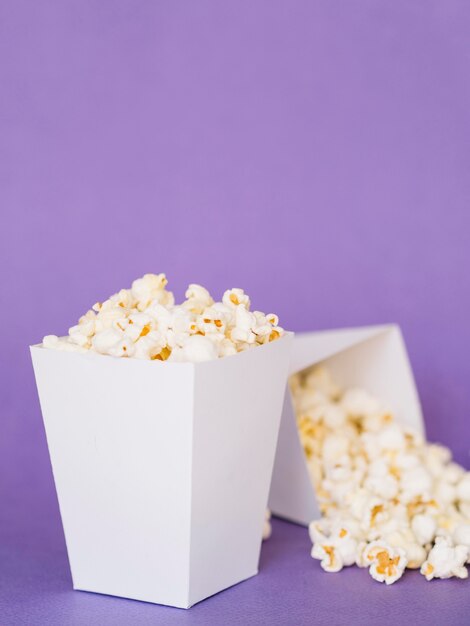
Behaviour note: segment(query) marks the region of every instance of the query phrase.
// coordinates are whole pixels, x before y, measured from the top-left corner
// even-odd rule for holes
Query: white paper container
[[[59,351],[33,346],[31,351],[66,540],[74,588],[185,608],[257,573],[263,526],[288,370],[292,333],[274,342],[224,359],[196,364],[147,361]]]
[[[397,420],[424,433],[424,422],[413,376],[402,335],[398,326],[388,325],[297,334],[294,339],[291,357],[290,375],[316,364],[324,364],[331,372],[334,379],[343,387],[360,386],[379,398],[392,409]],[[306,463],[304,452],[301,445],[290,393],[286,392],[269,500],[269,506],[273,514],[307,526],[311,520],[321,517]]]

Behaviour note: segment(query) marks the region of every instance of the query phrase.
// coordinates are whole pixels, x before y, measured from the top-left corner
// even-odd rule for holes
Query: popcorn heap
[[[235,288],[225,291],[221,302],[215,302],[205,288],[196,284],[191,284],[185,294],[187,299],[181,305],[175,305],[173,294],[166,290],[167,281],[165,275],[147,274],[133,282],[131,289],[123,289],[102,303],[96,303],[79,321],[77,325],[70,328],[68,337],[46,336],[43,341],[44,347],[70,351],[92,351],[107,355],[140,359],[201,362],[234,354],[279,338],[285,332],[278,325],[278,317],[272,313],[267,315],[258,311],[250,312],[250,300],[243,290]]]
[[[299,431],[312,481],[315,486],[323,517],[311,523],[309,529],[313,544],[312,557],[321,560],[321,566],[328,572],[336,572],[347,566],[369,567],[369,572],[375,580],[391,584],[401,577],[405,568],[419,569],[426,579],[455,577],[467,578],[468,572],[465,564],[470,562],[470,473],[452,461],[450,450],[440,445],[426,443],[420,434],[395,422],[393,417],[379,401],[362,389],[339,390],[325,369],[315,368],[292,377],[291,384]]]

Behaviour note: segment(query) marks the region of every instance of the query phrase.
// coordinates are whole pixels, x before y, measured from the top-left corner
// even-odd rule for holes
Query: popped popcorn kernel
[[[312,557],[320,560],[321,567],[327,572],[334,573],[340,571],[343,567],[343,563],[340,555],[338,554],[335,546],[324,543],[322,544],[315,544],[312,549],[311,555]]]
[[[463,476],[457,485],[456,494],[458,499],[466,503],[470,503],[470,472],[466,472]]]
[[[434,547],[430,551],[427,559],[423,564],[421,568],[421,573],[425,576],[428,581],[434,578],[439,578],[444,579],[452,577],[464,578],[468,578],[468,571],[465,565],[469,555],[469,548],[464,545],[458,545],[454,546],[452,540],[446,537],[437,537]]]
[[[312,522],[309,528],[310,536],[313,542],[311,554],[312,558],[320,559],[322,568],[328,572],[335,572],[340,571],[343,567],[353,565],[356,559],[357,545],[357,541],[355,536],[356,526],[353,522],[349,524],[346,520],[344,524],[331,526],[325,525],[320,522]]]
[[[243,306],[248,311],[250,307],[250,298],[245,294],[243,289],[234,288],[229,290],[228,290],[223,294],[222,303],[230,309],[233,308],[238,307],[239,305]]]
[[[436,534],[437,528],[437,523],[435,518],[428,514],[416,514],[411,521],[411,528],[417,540],[422,546],[432,542]]]
[[[374,541],[367,546],[364,553],[364,557],[366,561],[370,562],[369,572],[372,577],[379,582],[384,582],[388,585],[393,584],[402,576],[407,563],[407,559],[404,550],[397,548],[393,548],[384,542]]]
[[[186,299],[182,304],[176,305],[173,294],[166,289],[167,281],[165,274],[146,274],[133,282],[130,289],[122,289],[103,302],[97,302],[69,330],[68,337],[44,336],[43,347],[58,350],[80,352],[92,351],[104,355],[158,361],[189,362],[201,362],[230,356],[254,347],[263,345],[281,337],[284,333],[275,314],[266,315],[260,311],[250,312],[250,299],[241,288],[230,289],[224,293],[221,302],[215,302],[207,289],[197,284],[190,284],[185,294]]]
[[[418,543],[407,543],[404,548],[407,559],[407,568],[412,569],[419,569],[422,565],[426,559],[427,551],[424,546],[423,546]]]
[[[265,512],[265,517],[263,527],[262,539],[265,540],[269,539],[272,533],[272,526],[270,521],[271,517],[271,511],[267,508]]]
[[[85,352],[86,348],[70,341],[66,338],[59,337],[55,335],[46,335],[43,340],[43,346],[46,348],[64,351],[73,352]]]
[[[151,356],[151,360],[156,360],[165,361],[169,358],[171,354],[171,350],[166,346],[165,345],[160,352]]]

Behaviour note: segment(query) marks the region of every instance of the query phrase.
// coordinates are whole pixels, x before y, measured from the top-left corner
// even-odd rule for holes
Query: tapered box
[[[67,546],[74,588],[185,608],[257,573],[263,526],[289,364],[292,334],[288,333],[277,341],[222,359],[196,364],[123,359],[89,353],[61,352],[34,345],[31,350]]]
[[[290,371],[291,375],[318,364],[324,365],[331,373],[335,381],[342,387],[361,387],[381,399],[393,412],[398,422],[414,428],[424,434],[424,426],[421,409],[413,376],[402,335],[398,325],[389,325],[296,334],[292,349]],[[285,398],[269,500],[269,505],[273,513],[286,519],[305,525],[320,517],[320,512],[300,441],[291,396],[288,390]]]

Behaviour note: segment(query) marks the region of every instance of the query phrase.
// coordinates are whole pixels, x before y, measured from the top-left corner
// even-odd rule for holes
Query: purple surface
[[[71,582],[61,528],[57,519],[44,523],[37,519],[23,532],[18,530],[13,541],[1,555],[11,577],[7,590],[1,588],[0,595],[8,595],[8,601],[2,608],[2,626],[46,624],[52,626],[91,624],[121,626],[150,624],[175,625],[244,625],[248,624],[297,625],[327,624],[336,626],[371,623],[397,626],[410,623],[420,626],[438,625],[467,626],[470,603],[468,581],[454,580],[428,582],[417,572],[407,572],[404,579],[389,588],[372,580],[366,570],[351,567],[337,575],[324,573],[318,562],[309,557],[310,544],[307,529],[275,519],[273,537],[263,545],[259,575],[220,593],[186,610],[178,609],[96,594],[70,591]]]
[[[51,332],[64,332],[89,305],[147,271],[166,271],[178,297],[189,282],[199,281],[219,294],[228,286],[244,286],[260,309],[277,311],[286,327],[301,330],[395,321],[403,326],[422,399],[430,438],[450,444],[459,462],[470,465],[469,265],[470,257],[470,11],[466,1],[246,2],[62,1],[0,2],[0,265],[2,292],[2,349],[0,467],[0,624],[176,623],[292,623],[331,622],[468,624],[470,586],[457,581],[428,584],[415,574],[388,590],[357,570],[329,577],[309,557],[305,530],[279,523],[273,541],[264,547],[261,575],[186,612],[70,591],[64,544],[27,346]]]

